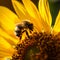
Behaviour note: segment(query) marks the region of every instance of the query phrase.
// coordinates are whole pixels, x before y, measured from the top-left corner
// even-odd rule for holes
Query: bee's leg
[[[27,35],[29,39],[30,37],[27,31],[26,30],[26,35]]]
[[[29,31],[31,34],[33,30],[29,30]]]
[[[27,37],[30,38],[30,37],[27,31],[25,30],[21,33],[26,32]]]

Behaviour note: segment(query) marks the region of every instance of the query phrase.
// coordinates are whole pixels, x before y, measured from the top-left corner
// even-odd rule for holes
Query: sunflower
[[[20,2],[16,0],[11,0],[14,8],[16,12],[16,14],[14,13],[6,7],[2,6],[0,6],[0,60],[29,60],[27,59],[32,60],[60,60],[60,26],[59,28],[60,24],[60,10],[59,12],[56,19],[55,23],[53,27],[51,26],[52,24],[52,17],[50,13],[50,10],[48,0],[39,0],[38,7],[38,11],[37,9],[33,2],[30,0],[22,0],[23,4]],[[24,36],[26,36],[27,35],[23,33],[22,38],[21,40],[15,36],[14,32],[16,24],[20,23],[25,20],[29,20],[34,26],[34,28],[32,32],[33,33],[29,33],[30,38]]]

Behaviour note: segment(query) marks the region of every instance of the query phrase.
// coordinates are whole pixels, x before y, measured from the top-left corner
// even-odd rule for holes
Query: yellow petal
[[[4,58],[0,58],[0,60],[4,60]]]
[[[12,37],[8,34],[6,34],[8,33],[3,31],[5,30],[0,29],[0,36],[10,43],[12,45],[13,45],[17,44],[18,40]]]
[[[0,38],[0,46],[2,46],[2,44],[5,48],[10,48],[11,47],[10,44],[1,37]],[[8,47],[8,46],[9,46],[10,47]]]
[[[14,51],[13,46],[14,45],[10,45],[4,38],[0,37],[0,52],[1,50],[4,51],[9,52]],[[6,49],[10,50],[11,51],[3,50]],[[3,48],[5,49],[2,49]]]
[[[21,4],[23,3],[21,3],[16,0],[12,0],[12,3],[15,10],[20,19],[20,20],[24,20],[28,18],[27,12],[26,11],[23,5]],[[27,16],[26,17],[26,15],[27,15]]]
[[[3,57],[8,56],[12,56],[12,54],[13,54],[15,50],[14,50],[13,46],[12,46],[5,40],[3,39],[5,38],[0,37],[0,58]]]
[[[13,49],[5,49],[5,47],[3,51],[3,48],[0,48],[0,57],[8,56],[12,56],[14,52]]]
[[[22,0],[26,9],[31,16],[37,19],[39,19],[39,15],[38,11],[36,7],[33,3],[32,1],[28,0]]]
[[[39,11],[43,19],[51,26],[52,22],[52,18],[50,12],[48,0],[39,0],[39,6],[38,4]]]
[[[11,57],[1,57],[0,60],[11,60],[9,58]]]
[[[6,7],[0,6],[0,28],[4,29],[8,34],[13,35],[14,35],[14,31],[16,23],[20,22],[20,21],[16,15],[11,11],[7,8]]]
[[[11,54],[4,52],[0,52],[0,58],[8,56],[13,56]]]
[[[5,56],[3,60],[11,60],[11,57],[7,56],[6,58]]]
[[[56,33],[60,32],[60,10],[59,12],[56,19],[55,24],[53,28],[53,32],[57,32]]]

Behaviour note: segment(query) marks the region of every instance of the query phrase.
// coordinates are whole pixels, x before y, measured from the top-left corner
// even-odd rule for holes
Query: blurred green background
[[[55,20],[57,16],[60,9],[60,0],[57,0],[54,2],[49,1],[51,14],[52,14],[52,21],[53,21],[52,25],[54,25]]]
[[[60,0],[49,0],[50,9],[53,21],[52,25],[54,25],[55,20],[59,10],[60,10]],[[5,6],[12,10],[14,12],[15,12],[12,5],[11,0],[0,0],[0,6]],[[38,5],[38,1],[40,0],[32,0],[36,5],[37,7]],[[18,0],[20,1],[22,0]]]

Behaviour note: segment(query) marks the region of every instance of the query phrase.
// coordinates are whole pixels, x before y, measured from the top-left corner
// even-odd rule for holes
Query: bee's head
[[[15,35],[19,37],[20,37],[21,33],[21,25],[19,24],[17,24],[15,28]]]

